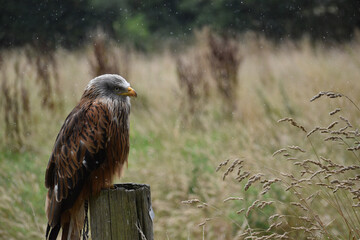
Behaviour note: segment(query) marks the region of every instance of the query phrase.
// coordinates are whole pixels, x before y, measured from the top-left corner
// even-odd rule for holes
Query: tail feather
[[[69,232],[69,228],[70,224],[68,223],[66,223],[66,224],[62,226],[62,235],[61,239],[63,240],[67,240],[68,238]]]
[[[49,240],[56,240],[61,227],[60,224],[55,225],[54,227],[50,227],[49,223],[47,226],[46,235],[46,239]]]
[[[45,235],[45,236],[47,240],[49,235],[50,229],[51,229],[49,224],[47,224],[46,234]]]

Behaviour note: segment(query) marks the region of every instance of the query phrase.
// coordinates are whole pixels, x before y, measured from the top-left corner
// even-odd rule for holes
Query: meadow
[[[196,97],[188,93],[189,85],[179,79],[179,55],[192,59],[192,53],[206,51],[206,44],[201,42],[176,51],[170,47],[152,55],[131,51],[124,54],[120,47],[112,46],[119,69],[126,65],[126,77],[138,94],[138,98],[132,99],[131,120],[131,147],[128,166],[119,182],[147,183],[151,186],[153,208],[155,213],[154,227],[155,239],[360,239],[359,198],[360,194],[358,125],[360,100],[360,39],[341,45],[312,44],[305,39],[297,43],[287,42],[275,45],[261,38],[243,38],[236,42],[241,59],[236,71],[237,84],[230,90],[235,97],[230,100],[224,99],[205,56],[202,75],[207,87],[197,89]],[[3,52],[1,56],[0,93],[0,239],[39,239],[44,237],[46,222],[44,207],[45,194],[44,176],[47,163],[57,134],[65,118],[80,98],[87,83],[94,76],[94,66],[91,61],[94,49],[90,46],[77,51],[57,50],[52,59],[34,55],[25,48]],[[321,91],[329,91],[321,94],[313,101],[309,101]],[[48,84],[40,79],[48,79]]]

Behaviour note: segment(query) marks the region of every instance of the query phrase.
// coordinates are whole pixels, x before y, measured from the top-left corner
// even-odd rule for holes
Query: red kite
[[[107,74],[95,78],[89,82],[79,103],[67,117],[57,137],[47,166],[45,178],[45,185],[48,190],[46,201],[46,211],[48,222],[46,233],[46,238],[52,240],[56,239],[61,228],[62,230],[62,239],[80,239],[85,216],[84,204],[91,196],[99,194],[101,188],[110,188],[115,175],[120,176],[123,165],[127,162],[129,150],[129,129],[130,97],[137,97],[136,93],[125,79],[118,75]]]

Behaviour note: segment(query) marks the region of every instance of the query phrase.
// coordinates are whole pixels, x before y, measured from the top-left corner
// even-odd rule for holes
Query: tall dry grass
[[[184,51],[181,55],[176,56],[176,66],[180,96],[180,111],[183,115],[182,119],[185,126],[194,122],[198,124],[202,122],[202,118],[207,110],[210,97],[214,98],[220,96],[222,100],[222,107],[221,111],[224,116],[237,116],[239,80],[238,73],[242,59],[239,49],[239,45],[235,38],[228,35],[222,36],[214,33],[207,28],[205,28],[195,33],[195,42],[193,47]]]
[[[209,90],[210,92],[209,86],[210,84],[205,72],[203,71],[206,66],[203,59],[202,53],[192,53],[190,52],[181,56],[177,57],[176,62],[177,77],[178,81],[180,95],[179,98],[180,111],[183,115],[183,120],[186,126],[188,122],[194,122],[194,120],[198,121],[201,115],[204,110],[204,106],[208,100],[210,95]]]
[[[312,46],[306,41],[297,44],[286,44],[275,47],[263,40],[247,38],[241,40],[243,59],[237,74],[241,85],[236,87],[241,119],[230,119],[225,117],[223,101],[219,95],[211,94],[206,102],[207,111],[202,114],[202,128],[196,125],[185,128],[177,123],[182,116],[179,110],[179,86],[175,58],[168,50],[152,56],[133,52],[130,59],[129,81],[140,96],[132,102],[131,125],[131,149],[129,159],[129,166],[120,182],[143,182],[151,185],[153,206],[155,213],[154,227],[156,239],[239,239],[287,237],[291,239],[302,239],[308,237],[323,239],[327,236],[341,239],[344,233],[357,237],[356,215],[350,211],[350,198],[355,195],[342,187],[334,193],[327,186],[316,185],[320,179],[331,186],[345,186],[343,181],[356,182],[356,169],[333,175],[326,180],[327,169],[308,180],[315,173],[325,166],[331,171],[337,171],[343,167],[330,167],[331,162],[347,167],[357,164],[352,151],[348,151],[345,146],[332,141],[324,141],[325,135],[343,137],[346,142],[355,144],[355,140],[331,133],[347,126],[347,122],[337,117],[342,116],[350,122],[353,127],[342,130],[349,133],[356,130],[359,113],[344,97],[325,100],[323,96],[310,105],[308,99],[322,90],[342,92],[358,105],[360,85],[357,78],[360,74],[359,41],[336,47]],[[4,120],[0,122],[1,149],[0,154],[0,194],[1,198],[0,215],[0,239],[38,239],[43,236],[46,219],[44,212],[44,198],[46,191],[43,184],[46,165],[55,138],[67,114],[78,101],[87,83],[92,77],[92,67],[87,58],[93,53],[91,48],[77,52],[57,51],[54,56],[57,63],[58,77],[62,93],[63,111],[55,105],[55,111],[42,106],[42,88],[36,80],[37,71],[32,64],[19,68],[24,77],[24,86],[27,91],[31,120],[27,126],[31,131],[23,136],[23,151],[12,149],[14,142],[4,141],[6,128]],[[22,51],[4,52],[6,79],[11,95],[16,82],[15,62],[19,59],[25,64],[26,58]],[[303,126],[307,134],[298,128],[280,125],[277,120],[288,116]],[[319,130],[306,138],[315,125],[326,129],[335,120],[339,122],[326,133]],[[197,198],[195,209],[180,202]],[[216,173],[216,166],[225,159],[231,160]],[[1,116],[4,117],[5,100],[1,98]],[[335,197],[326,199],[327,194],[338,197],[338,204],[333,204]],[[328,113],[339,107],[340,111],[329,117]],[[348,221],[348,226],[338,211],[339,207]],[[282,148],[287,149],[273,157],[273,153]],[[228,171],[223,182],[224,175],[230,165],[234,167]],[[308,200],[309,195],[323,191]],[[314,164],[306,159],[310,159],[322,165]],[[295,187],[286,190],[293,182]],[[302,153],[296,146],[307,152]],[[295,230],[291,227],[304,227]],[[308,233],[309,229],[317,234]],[[22,96],[20,89],[17,96]],[[19,107],[23,104],[19,99]],[[305,198],[306,205],[301,198]]]
[[[28,60],[28,63],[31,64],[33,69],[36,69],[36,79],[38,84],[41,88],[40,94],[42,98],[42,105],[52,110],[60,106],[54,106],[58,103],[61,102],[61,90],[59,81],[58,66],[55,56],[55,51],[49,51],[41,52],[41,51],[28,48],[25,52]],[[60,101],[55,101],[59,99]]]
[[[216,83],[217,88],[220,94],[225,100],[224,107],[229,113],[233,113],[237,111],[238,105],[238,97],[237,90],[239,86],[239,78],[238,74],[240,65],[242,58],[239,51],[239,43],[229,35],[220,36],[215,34],[209,31],[206,35],[208,46],[209,51],[207,56],[210,67],[211,72]]]
[[[11,64],[2,63],[0,69],[2,75],[1,80],[1,90],[2,114],[4,126],[3,127],[4,132],[3,139],[5,143],[12,143],[12,149],[20,150],[24,144],[24,139],[26,135],[30,134],[31,130],[28,125],[31,125],[31,110],[29,96],[29,92],[26,86],[24,73],[26,72],[27,67],[27,63],[18,58]],[[9,67],[13,71],[13,75],[9,74],[7,70]]]
[[[90,70],[93,77],[108,73],[113,74],[119,74],[126,78],[129,77],[130,61],[130,55],[129,51],[124,48],[115,47],[115,44],[108,39],[104,34],[99,33],[94,40],[92,44],[92,49],[93,53],[89,56]]]
[[[237,239],[358,239],[360,235],[359,227],[360,221],[359,210],[360,204],[359,145],[359,128],[351,123],[348,119],[340,114],[346,115],[354,111],[359,115],[360,107],[349,98],[341,93],[327,92],[320,92],[309,101],[314,101],[319,98],[325,96],[329,98],[346,98],[350,104],[344,109],[336,108],[326,116],[332,122],[326,126],[316,126],[309,130],[288,116],[277,122],[287,122],[303,134],[302,145],[290,145],[275,151],[272,155],[274,160],[286,162],[293,164],[292,168],[275,169],[268,166],[255,170],[249,170],[246,159],[227,160],[221,163],[215,171],[223,169],[223,181],[231,177],[242,191],[229,197],[224,197],[223,202],[238,202],[234,204],[225,204],[222,208],[232,208],[235,213],[243,218],[234,222],[236,233],[233,237]],[[214,217],[205,218],[199,225],[204,228],[207,224],[219,216],[223,210],[196,199],[191,199],[183,202],[183,204],[195,204],[202,209],[213,212]],[[246,192],[254,188],[257,193],[252,199],[248,199]],[[260,215],[264,216],[262,222],[256,222]],[[337,153],[330,153],[335,148]]]

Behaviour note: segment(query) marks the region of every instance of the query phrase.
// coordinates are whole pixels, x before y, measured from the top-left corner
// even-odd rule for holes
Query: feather
[[[70,113],[63,124],[55,141],[54,147],[47,166],[45,177],[45,186],[49,189],[46,200],[46,212],[48,219],[48,225],[46,233],[46,239],[56,239],[61,227],[63,231],[62,240],[70,236],[79,239],[82,224],[84,220],[84,201],[93,195],[97,195],[102,188],[109,187],[115,176],[121,174],[121,170],[128,157],[129,147],[129,124],[128,119],[130,108],[128,97],[119,97],[115,98],[97,94],[105,91],[96,89],[107,85],[97,85],[91,80],[79,103]],[[110,80],[104,77],[105,82]]]

